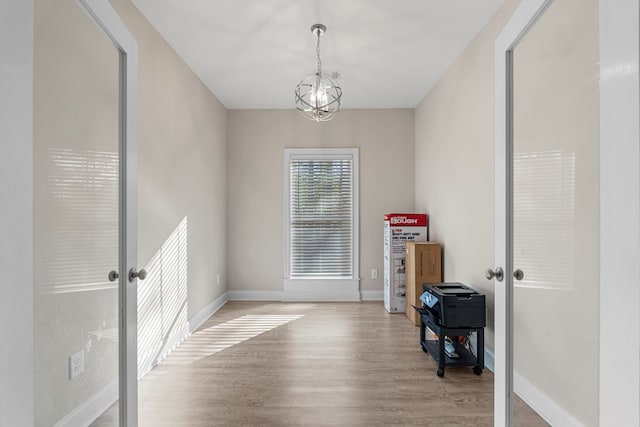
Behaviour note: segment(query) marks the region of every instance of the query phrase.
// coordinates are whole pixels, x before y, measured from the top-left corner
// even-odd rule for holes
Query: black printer
[[[480,328],[486,326],[485,305],[485,295],[477,292],[464,284],[455,282],[451,283],[423,284],[423,294],[420,298],[424,304],[422,314],[428,316],[429,320],[438,325],[449,328]]]

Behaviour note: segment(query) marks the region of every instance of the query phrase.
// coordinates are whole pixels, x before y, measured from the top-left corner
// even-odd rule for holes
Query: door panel
[[[135,292],[135,281],[129,282],[127,273],[135,264],[135,203],[131,203],[131,197],[135,198],[135,150],[135,117],[128,114],[131,104],[128,93],[137,90],[134,79],[129,78],[131,65],[135,66],[136,60],[126,61],[132,39],[119,40],[124,28],[108,2],[61,0],[35,0],[34,5],[35,29],[34,40],[34,183],[35,269],[34,325],[35,421],[37,426],[64,425],[85,425],[100,416],[100,425],[136,425],[136,389],[129,386],[128,371],[136,381],[135,316],[124,315],[135,310],[135,298],[122,298]]]
[[[118,281],[108,281],[109,270],[119,271],[119,130],[119,53],[104,33],[74,0],[39,0],[34,3],[36,21],[35,30],[35,214],[36,290],[34,315],[35,353],[36,426],[49,426],[61,420],[69,420],[70,414],[94,396],[106,399],[104,405],[111,405],[118,395],[119,350],[118,313]],[[70,360],[74,354],[83,360]]]
[[[506,87],[496,89],[496,130],[505,129],[505,134],[496,136],[496,266],[505,265],[505,283],[496,283],[496,424],[537,425],[544,419],[554,425],[597,425],[598,389],[598,303],[599,281],[598,260],[599,232],[598,152],[599,148],[598,2],[574,0],[553,1],[525,0],[496,42],[496,84],[507,82]],[[506,358],[499,362],[501,344]]]
[[[513,53],[513,269],[523,271],[525,277],[514,282],[513,347],[514,391],[553,424],[567,424],[567,420],[576,420],[585,425],[597,425],[598,387],[598,301],[599,281],[598,258],[599,199],[598,184],[599,115],[598,82],[598,0],[554,0],[515,47]],[[514,424],[518,425],[518,408],[514,413]]]
[[[597,420],[598,326],[598,211],[599,207],[598,186],[598,1],[568,0],[552,2],[513,50],[513,269],[524,271],[524,278],[514,281],[513,353],[514,391],[550,422],[560,422],[562,418],[577,420],[586,425],[595,425]],[[547,400],[558,406],[555,420]],[[513,417],[518,425],[518,411]]]

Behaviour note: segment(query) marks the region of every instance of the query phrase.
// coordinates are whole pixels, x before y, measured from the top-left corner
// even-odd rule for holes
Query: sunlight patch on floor
[[[305,315],[246,315],[235,319],[197,331],[191,335],[170,354],[161,364],[185,365],[192,363],[230,347],[300,318]]]

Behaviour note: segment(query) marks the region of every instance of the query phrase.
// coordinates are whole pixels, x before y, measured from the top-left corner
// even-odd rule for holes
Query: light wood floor
[[[267,303],[229,302],[162,363],[147,375],[139,384],[139,421],[141,426],[405,426],[423,425],[444,426],[462,425],[493,426],[493,375],[486,369],[481,376],[474,375],[469,367],[447,368],[444,378],[436,377],[436,363],[418,347],[418,329],[402,314],[387,314],[380,303]],[[516,417],[517,425],[528,426],[548,425],[524,404],[520,404]],[[224,323],[246,315],[253,315],[246,327]],[[217,339],[222,345],[212,345]],[[285,324],[264,331],[280,323]]]

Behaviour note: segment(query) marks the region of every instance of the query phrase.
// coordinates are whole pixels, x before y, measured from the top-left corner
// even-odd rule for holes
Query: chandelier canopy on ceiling
[[[296,86],[295,91],[296,109],[302,113],[305,117],[315,121],[327,121],[334,117],[340,110],[342,90],[338,84],[331,78],[323,73],[320,55],[320,37],[326,32],[327,28],[324,24],[315,24],[311,26],[311,31],[317,38],[316,48],[317,62],[316,71],[306,77]]]

